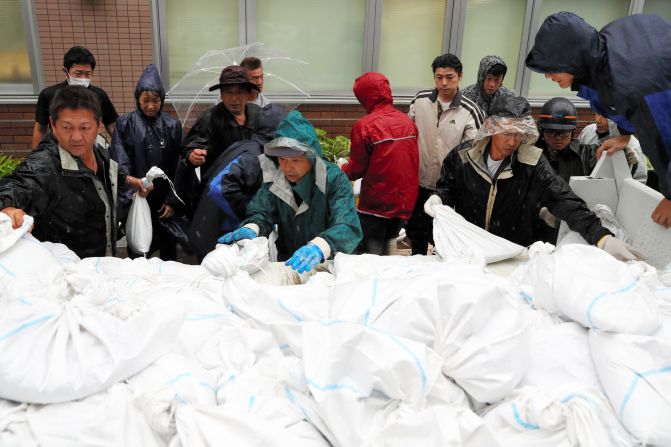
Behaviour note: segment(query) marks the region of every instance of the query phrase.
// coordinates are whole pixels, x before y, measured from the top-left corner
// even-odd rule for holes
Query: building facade
[[[433,86],[430,64],[436,55],[446,52],[457,53],[464,65],[463,87],[475,81],[480,58],[488,54],[501,55],[509,66],[504,84],[539,106],[549,97],[574,95],[524,67],[524,57],[533,44],[536,29],[547,15],[563,10],[574,11],[597,29],[620,17],[636,13],[654,13],[671,20],[671,1],[665,0],[259,0],[1,0],[0,8],[0,152],[21,157],[29,151],[37,97],[42,88],[63,81],[62,56],[73,45],[84,45],[95,55],[97,62],[93,83],[106,90],[120,115],[135,109],[133,91],[137,79],[147,63],[157,64],[167,91],[188,73],[195,62],[208,51],[230,48],[260,42],[282,54],[304,62],[310,96],[301,100],[300,108],[313,123],[333,134],[348,134],[353,123],[365,113],[351,92],[353,80],[366,71],[380,71],[390,79],[397,106],[404,111],[416,91]],[[298,101],[281,83],[271,78],[266,80],[266,94],[274,101]],[[202,94],[186,91],[186,101],[214,102],[217,94]],[[578,102],[581,126],[592,120],[592,113]]]

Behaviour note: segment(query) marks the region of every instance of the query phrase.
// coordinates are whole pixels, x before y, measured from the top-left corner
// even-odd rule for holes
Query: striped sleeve
[[[482,125],[485,119],[485,116],[481,108],[474,101],[467,97],[462,96],[461,101],[461,106],[469,112],[473,116],[477,130]]]

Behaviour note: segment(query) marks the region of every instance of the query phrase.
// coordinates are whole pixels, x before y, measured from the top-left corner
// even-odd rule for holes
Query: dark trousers
[[[151,254],[157,250],[159,251],[160,258],[164,261],[175,261],[177,257],[176,242],[170,234],[166,233],[162,226],[159,224],[157,216],[152,215],[152,241],[149,252],[146,256],[149,258]],[[134,253],[129,247],[128,252],[128,256],[131,260],[142,256],[142,254]]]
[[[426,255],[428,250],[428,244],[433,242],[433,218],[428,215],[424,212],[424,205],[428,198],[436,192],[419,186],[417,200],[411,216],[406,225],[406,236],[410,239],[412,246],[412,255]]]
[[[360,221],[363,233],[363,238],[359,246],[359,252],[380,255],[382,255],[384,250],[386,241],[397,238],[404,221],[397,218],[385,218],[363,213],[357,213]]]

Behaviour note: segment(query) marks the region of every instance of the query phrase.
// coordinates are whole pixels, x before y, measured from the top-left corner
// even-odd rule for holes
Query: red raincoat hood
[[[392,105],[393,102],[391,90],[388,79],[382,73],[368,72],[357,78],[354,83],[353,91],[358,100],[368,112],[381,105]]]

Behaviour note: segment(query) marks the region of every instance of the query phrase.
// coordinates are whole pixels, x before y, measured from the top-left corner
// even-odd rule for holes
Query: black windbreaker
[[[211,168],[203,177],[203,189],[189,229],[189,239],[191,247],[196,253],[201,258],[214,249],[219,237],[238,228],[241,221],[246,217],[247,205],[262,184],[262,173],[258,157],[263,153],[263,146],[256,140],[245,140],[233,144],[219,157]]]
[[[537,32],[534,46],[526,58],[526,64],[529,69],[543,73],[569,73],[575,76],[572,90],[577,90],[579,97],[589,100],[593,110],[613,120],[623,134],[636,134],[640,141],[642,150],[652,163],[659,177],[662,192],[667,199],[671,198],[671,87],[671,23],[656,15],[636,14],[613,21],[598,32],[580,17],[570,12],[560,12],[547,17]]]
[[[106,208],[96,188],[94,181],[96,175],[68,153],[62,155],[56,142],[50,134],[27,157],[11,175],[0,180],[0,209],[7,207],[20,208],[35,218],[35,226],[32,234],[39,240],[65,244],[80,257],[105,256],[108,242],[107,228],[110,228],[110,241],[112,254],[115,254],[116,232],[115,212],[116,190],[119,179],[116,162],[110,160],[106,152],[98,146],[94,146],[95,155],[99,165],[100,178],[111,209],[111,214],[106,216]]]
[[[445,204],[451,206],[468,221],[510,241],[527,246],[539,239],[535,232],[539,206],[546,206],[557,217],[567,222],[571,229],[580,233],[589,243],[594,244],[603,236],[611,233],[602,226],[597,216],[589,210],[584,201],[574,194],[563,179],[556,175],[539,148],[524,144],[504,161],[494,179],[489,176],[485,164],[490,139],[486,138],[473,145],[472,141],[463,143],[452,150],[443,163],[441,177],[437,184],[436,192]]]

